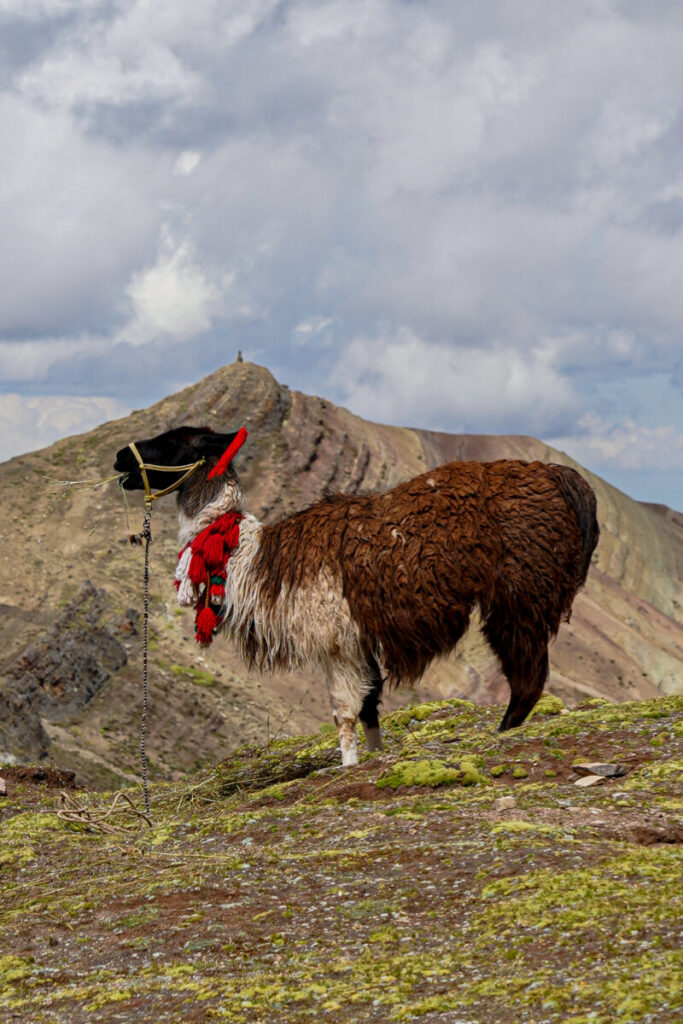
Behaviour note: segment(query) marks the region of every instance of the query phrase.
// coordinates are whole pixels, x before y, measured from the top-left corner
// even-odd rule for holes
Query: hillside
[[[48,758],[93,785],[108,788],[136,778],[140,696],[139,619],[142,606],[142,549],[128,544],[128,535],[141,529],[141,501],[136,494],[128,511],[115,484],[89,489],[65,481],[92,481],[110,476],[115,451],[132,439],[151,436],[181,422],[204,423],[222,430],[246,426],[251,435],[238,460],[251,510],[267,521],[317,499],[326,487],[354,493],[384,488],[450,459],[534,458],[574,463],[533,438],[451,435],[371,424],[324,400],[291,391],[259,366],[239,363],[227,366],[143,411],[0,466],[0,538],[5,554],[0,606],[0,694],[4,708],[0,729],[0,760]],[[585,591],[577,599],[573,618],[552,647],[550,690],[572,705],[587,697],[642,699],[683,690],[683,520],[676,512],[635,502],[586,472],[597,492],[602,535]],[[225,640],[200,654],[192,638],[192,617],[176,608],[172,580],[176,557],[174,500],[156,504],[153,518],[152,587],[151,715],[148,744],[153,777],[173,779],[220,758],[246,740],[255,743],[315,728],[329,717],[327,697],[319,674],[248,678]],[[429,669],[418,697],[466,697],[484,704],[506,700],[507,685],[477,629],[472,629],[455,655]],[[411,701],[410,692],[387,697],[389,709]]]
[[[246,750],[191,779],[152,787],[152,827],[148,827],[122,798],[65,789],[63,798],[18,767],[8,776],[9,798],[0,802],[0,862],[3,880],[0,908],[0,1021],[51,1024],[228,1021],[232,1024],[365,1024],[417,1021],[426,1024],[676,1024],[683,1012],[680,936],[682,847],[683,697],[613,704],[593,699],[567,714],[556,699],[544,699],[531,719],[514,733],[496,734],[498,710],[456,700],[405,708],[386,716],[387,753],[340,772],[334,729]],[[63,788],[70,780],[45,770],[44,781]],[[586,763],[600,762],[599,774],[586,775]]]

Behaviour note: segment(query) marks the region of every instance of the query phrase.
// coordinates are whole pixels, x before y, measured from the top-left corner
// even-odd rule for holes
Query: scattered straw
[[[65,792],[60,790],[60,807],[54,811],[59,819],[69,824],[84,826],[85,831],[95,831],[109,834],[137,832],[145,822],[151,829],[152,825],[150,817],[144,812],[137,809],[130,797],[124,792],[120,791],[116,793],[111,804],[107,808],[87,807]],[[118,819],[116,824],[110,819]]]

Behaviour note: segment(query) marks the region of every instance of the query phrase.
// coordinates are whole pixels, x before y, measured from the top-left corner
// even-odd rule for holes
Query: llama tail
[[[597,506],[596,497],[592,488],[582,476],[574,469],[557,464],[550,464],[548,467],[568,506],[575,514],[582,537],[582,545],[580,565],[580,577],[577,583],[577,589],[585,582],[591,562],[591,558],[599,539],[599,527],[596,514]]]

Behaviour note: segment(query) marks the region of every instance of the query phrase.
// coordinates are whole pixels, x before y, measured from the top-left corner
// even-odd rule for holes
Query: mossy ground
[[[599,1024],[679,1021],[683,1008],[679,939],[682,865],[680,816],[683,698],[666,698],[642,704],[600,704],[567,714],[539,714],[510,735],[494,732],[501,712],[455,700],[400,711],[385,718],[386,754],[338,771],[334,735],[323,729],[319,734],[247,749],[188,782],[152,787],[153,828],[133,835],[103,835],[58,820],[56,791],[17,783],[0,808],[0,931],[0,1020],[25,1024],[159,1021],[305,1024],[310,1021],[445,1024]],[[579,760],[621,762],[628,774],[585,791],[575,786],[572,765]],[[80,794],[93,809],[111,804],[112,794]],[[495,800],[514,795],[516,807],[496,811]]]

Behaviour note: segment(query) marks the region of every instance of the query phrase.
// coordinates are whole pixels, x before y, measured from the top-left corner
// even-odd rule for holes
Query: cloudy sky
[[[0,457],[8,457],[154,401],[234,359],[238,348],[291,386],[326,396],[371,419],[444,430],[533,434],[551,441],[638,498],[683,505],[683,6],[676,0],[153,0],[0,0]]]

